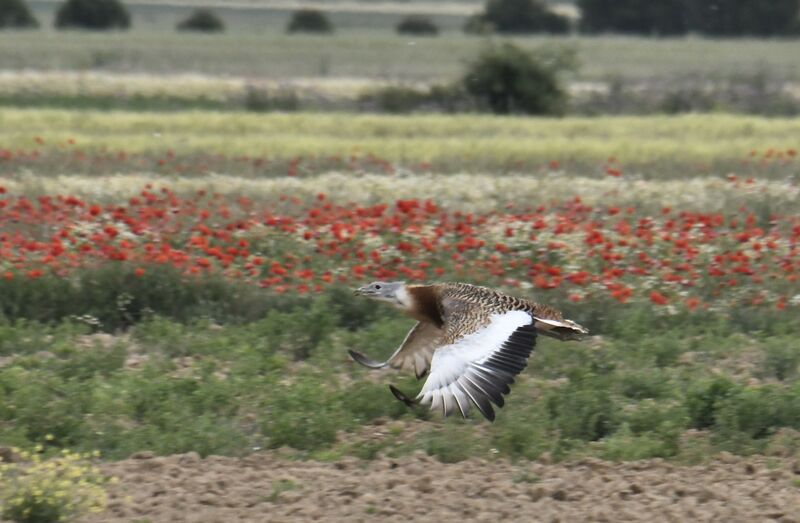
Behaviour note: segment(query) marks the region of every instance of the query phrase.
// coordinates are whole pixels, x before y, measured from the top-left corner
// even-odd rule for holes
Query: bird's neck
[[[443,323],[439,302],[439,298],[435,288],[429,285],[407,285],[400,291],[404,294],[404,298],[399,298],[405,307],[405,311],[411,316],[418,320],[432,323],[440,327]]]

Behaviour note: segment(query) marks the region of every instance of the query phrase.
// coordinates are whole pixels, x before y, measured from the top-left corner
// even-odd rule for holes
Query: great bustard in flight
[[[550,307],[512,296],[488,288],[462,283],[444,283],[429,285],[414,285],[403,282],[382,282],[378,281],[357,289],[355,294],[390,303],[403,310],[418,321],[392,356],[385,362],[375,361],[352,349],[348,352],[356,362],[373,369],[388,367],[399,369],[413,369],[418,378],[428,376],[418,396],[413,400],[390,384],[390,389],[397,398],[409,405],[419,403],[442,411],[446,417],[457,410],[466,418],[472,404],[491,422],[496,417],[491,403],[501,408],[515,376],[524,369],[536,342],[537,333],[563,340],[580,339],[588,333],[587,329],[563,317],[560,312]]]

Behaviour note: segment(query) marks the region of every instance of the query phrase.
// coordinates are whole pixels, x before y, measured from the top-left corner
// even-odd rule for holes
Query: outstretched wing
[[[440,348],[434,353],[431,364],[431,371],[417,399],[422,404],[430,405],[432,410],[441,410],[446,417],[457,409],[465,418],[472,404],[489,420],[493,421],[495,416],[492,403],[501,408],[504,403],[503,395],[508,394],[515,377],[525,368],[536,341],[536,329],[533,318],[528,312],[516,310],[507,312],[492,314],[477,328],[453,342]]]
[[[383,368],[388,366],[397,369],[412,368],[418,378],[423,377],[428,371],[435,350],[442,345],[442,332],[435,324],[428,322],[418,322],[409,332],[403,342],[390,358],[384,362],[375,361],[356,351],[352,350],[348,351],[351,357],[357,362],[367,367],[375,369]]]

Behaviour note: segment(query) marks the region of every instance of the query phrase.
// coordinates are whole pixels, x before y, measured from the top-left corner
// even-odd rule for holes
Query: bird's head
[[[398,307],[405,308],[409,307],[410,302],[410,298],[406,288],[405,282],[401,281],[391,282],[376,281],[354,290],[354,294],[390,303]]]

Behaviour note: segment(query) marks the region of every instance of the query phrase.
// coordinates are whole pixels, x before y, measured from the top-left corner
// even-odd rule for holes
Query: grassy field
[[[423,450],[449,463],[474,456],[532,459],[546,451],[560,460],[590,455],[614,460],[660,457],[698,463],[719,450],[794,455],[798,450],[800,349],[794,336],[798,295],[796,121],[721,116],[707,117],[540,120],[485,117],[384,117],[196,112],[177,114],[2,110],[0,220],[3,225],[0,291],[0,444],[99,451],[118,459],[138,450],[241,455],[260,448],[291,447],[298,456],[332,460],[348,453],[364,458]],[[348,347],[387,355],[409,327],[409,320],[349,295],[348,287],[375,278],[455,279],[486,283],[560,306],[598,335],[583,344],[543,341],[496,423],[442,421],[434,414],[408,410],[390,397],[385,384],[391,380],[413,391],[413,378],[363,372],[346,358]],[[389,437],[364,439],[371,422],[399,421]],[[404,421],[428,419],[427,429],[410,437]],[[686,168],[693,162],[729,166],[716,171]],[[529,162],[503,176],[496,172],[513,161]]]
[[[126,72],[178,73],[185,72],[279,79],[303,77],[362,77],[408,81],[451,80],[461,73],[464,61],[473,58],[485,40],[450,31],[441,37],[410,39],[396,35],[388,30],[342,30],[332,36],[287,36],[276,28],[249,32],[244,30],[214,36],[178,34],[164,29],[141,28],[130,32],[104,34],[56,33],[49,29],[31,32],[3,32],[0,36],[0,69],[96,70]],[[800,62],[793,41],[740,39],[734,40],[656,39],[614,37],[584,38],[573,37],[556,38],[514,38],[521,46],[531,49],[543,44],[562,44],[576,48],[581,65],[575,80],[608,80],[611,76],[627,80],[693,77],[713,78],[746,75],[763,70],[778,79],[797,80],[800,76]]]
[[[480,116],[376,116],[337,114],[259,114],[199,111],[169,114],[55,110],[1,109],[0,114],[0,140],[9,155],[2,171],[13,172],[23,166],[43,175],[66,174],[57,167],[68,167],[73,175],[98,169],[83,153],[120,153],[138,156],[140,163],[125,158],[116,164],[112,154],[101,167],[126,172],[154,169],[165,154],[178,155],[201,171],[262,176],[287,172],[281,167],[297,158],[304,173],[332,170],[351,157],[375,159],[374,169],[384,169],[383,160],[411,170],[425,169],[440,172],[528,172],[543,168],[588,176],[605,176],[608,164],[617,164],[625,173],[645,178],[679,179],[698,174],[724,174],[729,168],[764,177],[782,179],[795,173],[793,163],[800,126],[797,119],[772,119],[721,115],[707,116],[532,119]],[[275,170],[234,159],[241,156],[270,160],[282,169]],[[39,150],[38,155],[24,153]]]
[[[723,451],[789,461],[800,457],[800,347],[796,334],[800,295],[798,120],[716,115],[542,119],[481,116],[385,116],[191,111],[171,113],[3,108],[0,119],[0,446],[28,449],[47,460],[68,450],[115,460],[140,452],[241,456],[277,449],[283,457],[329,461],[403,456],[420,451],[446,464],[466,460],[556,461],[595,458],[620,461],[661,458],[684,464],[704,464]],[[390,396],[389,382],[413,393],[420,385],[412,375],[367,371],[347,358],[348,348],[379,357],[390,355],[413,321],[351,294],[352,287],[376,279],[417,281],[454,280],[485,284],[556,306],[593,333],[584,343],[541,340],[494,424],[448,419],[422,409],[410,409]],[[0,494],[16,482],[22,466],[0,467]],[[36,478],[14,492],[43,488]],[[72,468],[78,478],[90,477],[91,468]],[[49,460],[40,467],[43,476],[56,467]]]

